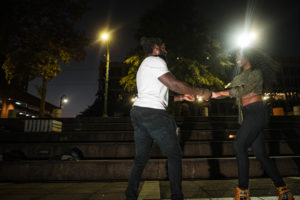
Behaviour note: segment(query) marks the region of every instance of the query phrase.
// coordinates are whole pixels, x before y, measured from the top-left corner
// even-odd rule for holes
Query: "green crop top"
[[[230,86],[229,93],[230,97],[242,98],[245,95],[252,92],[258,94],[262,94],[263,86],[263,78],[262,73],[260,70],[256,69],[252,70],[253,69],[249,69],[244,71],[240,74],[234,77],[233,81],[232,81]]]
[[[243,120],[243,118],[241,109],[242,101],[242,97],[247,94],[250,93],[262,94],[263,88],[263,79],[262,72],[258,69],[248,69],[239,74],[239,75],[235,76],[229,87],[229,88],[228,92],[230,97],[234,97],[236,98],[236,102],[238,106],[239,113],[239,118],[238,120],[240,124]]]

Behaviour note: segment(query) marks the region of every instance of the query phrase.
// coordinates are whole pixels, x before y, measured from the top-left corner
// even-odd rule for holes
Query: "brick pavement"
[[[124,194],[127,185],[127,181],[120,181],[116,182],[46,182],[40,183],[36,182],[26,183],[0,182],[0,199],[3,200],[121,200],[125,199]],[[234,189],[237,185],[237,179],[231,180],[187,180],[183,181],[183,191],[186,200],[202,200],[207,199],[222,200],[233,199],[234,193],[233,194]],[[157,200],[162,199],[166,200],[170,198],[169,181],[147,181],[141,182],[139,200],[148,199]],[[264,199],[268,200],[277,199],[276,192],[270,179],[267,178],[250,179],[251,196],[253,200],[260,199]],[[285,180],[291,190],[295,195],[295,200],[300,200],[300,177],[286,177]]]

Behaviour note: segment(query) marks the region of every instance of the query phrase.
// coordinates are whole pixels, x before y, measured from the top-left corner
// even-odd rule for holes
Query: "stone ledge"
[[[133,161],[131,160],[84,160],[82,161],[30,161],[8,162],[0,162],[0,180],[4,181],[86,181],[115,180],[127,180]],[[236,158],[202,159],[195,159],[183,159],[182,165],[183,177],[185,179],[211,179],[236,178],[237,176]],[[143,174],[142,178],[148,180],[162,180],[167,179],[167,159],[151,159],[147,164]],[[275,157],[274,160],[282,176],[299,176],[300,174],[299,169],[300,157]],[[259,162],[255,158],[250,158],[250,177],[260,177],[264,176],[264,173]]]

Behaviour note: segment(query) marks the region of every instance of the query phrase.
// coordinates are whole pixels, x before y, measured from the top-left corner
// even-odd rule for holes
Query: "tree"
[[[1,7],[2,14],[1,21],[3,26],[0,32],[2,47],[0,53],[5,56],[5,60],[1,67],[5,70],[7,80],[32,80],[37,77],[41,77],[43,81],[42,86],[40,113],[41,118],[44,114],[45,109],[46,89],[47,83],[61,71],[61,64],[69,64],[71,59],[77,60],[82,60],[85,55],[85,48],[89,42],[85,36],[74,28],[74,24],[84,13],[88,9],[84,0],[66,0],[62,1],[56,0],[45,0],[41,1],[23,0],[13,0],[8,3],[6,7]]]
[[[136,74],[139,66],[142,61],[144,56],[139,55],[135,55],[128,58],[123,62],[130,65],[132,65],[131,66],[128,72],[128,75],[121,78],[120,83],[122,85],[124,85],[124,90],[128,92],[132,92],[136,90]]]
[[[219,89],[223,87],[223,81],[209,72],[205,66],[197,62],[199,61],[182,58],[176,60],[176,64],[171,67],[170,66],[170,70],[174,72],[175,77],[181,77],[181,80],[189,84],[194,87],[208,87],[215,88]],[[136,75],[138,68],[140,64],[144,57],[136,55],[128,58],[124,62],[124,63],[132,65],[128,72],[128,75],[124,77],[120,80],[120,83],[128,93],[136,90]],[[179,69],[177,70],[173,70],[173,66]]]
[[[137,41],[143,36],[159,37],[163,39],[167,47],[168,52],[167,61],[170,70],[178,79],[186,82],[196,87],[204,87],[214,89],[220,89],[224,87],[224,82],[228,81],[233,63],[229,60],[230,56],[222,51],[220,43],[210,36],[210,29],[206,20],[199,16],[196,7],[196,2],[192,0],[188,1],[172,0],[164,0],[144,14],[140,20],[140,24],[135,34]],[[126,91],[133,91],[135,87],[135,75],[140,63],[143,58],[140,47],[138,46],[124,62],[132,65],[127,76],[123,77],[120,83]]]

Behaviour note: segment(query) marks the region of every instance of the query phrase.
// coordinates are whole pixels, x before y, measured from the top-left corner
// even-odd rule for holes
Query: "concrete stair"
[[[63,123],[63,133],[24,133],[21,128],[24,121],[14,119],[0,120],[0,125],[5,128],[0,135],[0,153],[16,150],[23,152],[27,160],[9,161],[0,161],[0,180],[9,181],[67,181],[76,180],[80,181],[107,180],[127,180],[135,153],[133,137],[133,131],[129,118],[123,118],[83,118],[79,119],[73,118],[60,119]],[[237,178],[236,160],[233,153],[232,140],[228,138],[228,134],[235,133],[239,127],[236,116],[227,117],[200,117],[176,118],[177,124],[180,128],[180,139],[183,152],[183,179],[212,179]],[[300,117],[287,116],[285,117],[272,117],[269,126],[265,128],[266,149],[268,153],[275,162],[283,176],[300,176]],[[155,144],[151,156],[143,175],[143,179],[167,179],[167,159]],[[85,159],[78,161],[65,161],[57,160],[58,156],[75,147],[79,148]],[[258,161],[252,157],[251,147],[249,151],[250,161],[250,177],[261,177],[265,175]]]
[[[57,156],[71,149],[76,148],[80,149],[85,159],[95,160],[96,159],[112,159],[116,158],[129,159],[133,158],[135,154],[134,142],[119,142],[94,142],[86,143],[82,142],[80,143],[76,142],[70,143],[56,143],[54,142],[50,143],[44,142],[34,143],[30,142],[20,143],[9,143],[1,144],[0,150],[4,152],[5,151],[19,150],[23,152],[28,160],[46,160],[53,159]],[[220,141],[186,141],[183,145],[183,155],[185,158],[204,157],[212,158],[217,157],[233,157],[234,155],[232,144],[232,141]],[[296,154],[300,156],[299,139],[295,140],[266,140],[266,147],[267,151],[270,156],[277,156],[279,150],[280,156],[287,156]],[[159,149],[155,144],[151,154],[151,158],[165,158],[164,154]],[[253,155],[251,149],[249,149],[249,156]]]
[[[2,162],[0,166],[1,173],[0,176],[1,181],[74,181],[125,180],[128,178],[133,161],[131,160],[113,159],[115,160],[93,160],[71,161],[28,161]],[[236,178],[237,176],[236,160],[233,158],[213,158],[209,159],[205,158],[184,158],[182,163],[183,177],[185,179],[219,179]],[[150,159],[144,171],[142,178],[148,180],[162,180],[167,179],[167,159]],[[299,176],[299,169],[300,157],[273,157],[279,170],[283,176]],[[250,157],[250,177],[261,177],[265,175],[263,170],[261,169],[260,164],[256,159]]]

